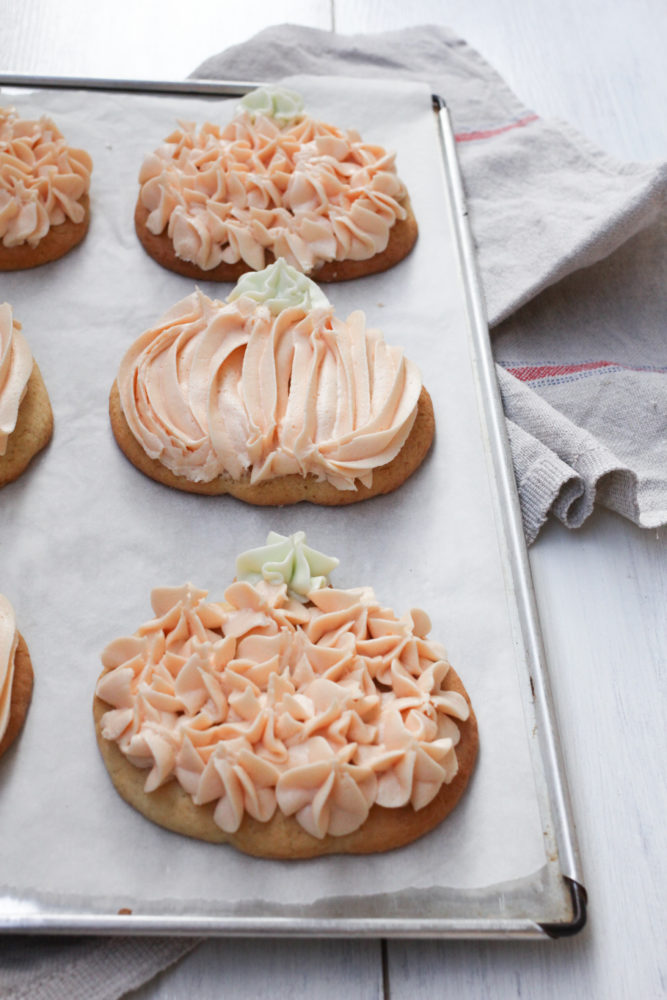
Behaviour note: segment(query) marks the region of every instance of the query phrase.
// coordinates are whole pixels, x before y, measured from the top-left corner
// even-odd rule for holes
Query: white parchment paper
[[[20,480],[0,491],[0,590],[10,598],[32,654],[36,677],[33,702],[20,741],[0,762],[0,886],[11,895],[121,899],[176,901],[264,900],[272,904],[305,903],[328,896],[387,893],[413,887],[478,888],[533,873],[545,863],[545,851],[515,665],[515,654],[472,377],[463,293],[447,214],[441,162],[429,92],[420,85],[302,78],[296,82],[311,113],[394,149],[420,225],[419,243],[408,259],[386,274],[324,288],[341,316],[358,307],[419,365],[434,401],[437,425],[435,446],[423,468],[391,496],[336,510],[303,505],[281,509],[253,508],[230,498],[193,497],[152,483],[129,464],[114,443],[107,416],[108,393],[124,351],[168,307],[191,292],[194,283],[162,269],[142,251],[132,225],[141,159],[168,135],[177,119],[226,122],[238,100],[84,92],[57,92],[5,97],[25,115],[53,114],[71,144],[87,148],[94,159],[91,229],[84,243],[64,259],[36,270],[0,276],[0,299],[11,302],[47,383],[55,415],[54,440]],[[303,528],[311,545],[341,559],[332,583],[346,588],[369,583],[396,612],[423,606],[468,689],[479,719],[481,746],[476,772],[461,805],[436,831],[405,849],[369,858],[335,857],[309,862],[271,862],[247,858],[231,848],[207,845],[163,831],[129,808],[113,790],[95,745],[91,706],[103,646],[151,617],[149,595],[153,586],[191,581],[218,599],[234,576],[236,553],[261,543],[271,528],[287,534]],[[200,283],[207,294],[224,299],[231,286]]]

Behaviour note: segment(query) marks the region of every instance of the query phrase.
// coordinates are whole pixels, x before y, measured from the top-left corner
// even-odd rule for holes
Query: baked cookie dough
[[[423,610],[399,616],[379,603],[370,587],[336,591],[327,582],[335,561],[307,547],[302,531],[288,538],[271,532],[265,547],[243,554],[237,561],[237,577],[220,602],[207,602],[207,593],[190,585],[153,591],[154,618],[130,637],[116,640],[106,648],[94,703],[95,729],[103,760],[120,795],[148,819],[178,833],[215,843],[230,843],[246,853],[269,858],[305,858],[332,853],[374,853],[403,846],[436,827],[458,803],[473,771],[478,745],[477,725],[468,695],[440,645],[426,637],[431,624]]]
[[[0,755],[1,757],[16,739],[22,727],[31,699],[33,684],[33,670],[29,652],[25,640],[17,630],[13,608],[7,599],[0,593]]]
[[[393,156],[377,145],[365,143],[355,131],[345,131],[305,115],[300,95],[281,88],[263,87],[246,95],[228,126],[183,124],[145,159],[139,174],[140,191],[135,210],[135,229],[144,248],[161,265],[193,279],[233,282],[249,269],[260,270],[280,257],[319,282],[342,281],[387,270],[408,255],[417,239],[418,228],[405,186],[397,175]]]
[[[90,214],[89,193],[92,160],[86,151],[69,147],[54,122],[45,116],[37,120],[21,119],[13,109],[0,108],[0,272],[36,267],[61,257],[83,240],[88,230]]]
[[[185,491],[213,495],[227,493],[255,505],[280,505],[306,501],[326,505],[345,505],[397,489],[419,466],[431,447],[435,426],[432,404],[417,368],[398,348],[387,345],[379,331],[366,328],[363,312],[355,312],[345,321],[339,320],[318,286],[281,260],[261,272],[247,272],[223,304],[197,291],[180,302],[138,338],[124,357],[110,396],[110,423],[119,446],[136,467],[157,481]]]
[[[46,387],[18,323],[14,320],[10,305],[5,303],[0,306],[0,488],[18,478],[25,470],[36,454],[44,448],[51,438],[53,429],[53,415]]]

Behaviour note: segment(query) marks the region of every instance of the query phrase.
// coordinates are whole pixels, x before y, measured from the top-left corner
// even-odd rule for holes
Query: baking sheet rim
[[[443,174],[466,294],[470,341],[480,416],[483,420],[489,477],[493,488],[499,537],[509,564],[517,622],[524,653],[517,659],[527,674],[519,677],[526,711],[534,717],[537,740],[531,747],[541,813],[546,820],[545,838],[552,837],[556,851],[547,851],[547,867],[555,866],[571,903],[571,912],[558,922],[496,917],[418,919],[409,917],[319,918],[268,917],[153,915],[111,914],[107,916],[73,911],[29,912],[19,905],[16,916],[0,912],[0,931],[20,933],[160,934],[202,936],[264,934],[270,936],[298,935],[332,937],[364,934],[377,937],[513,938],[554,937],[577,932],[585,923],[587,902],[550,688],[505,424],[492,353],[453,132],[445,99],[435,94],[432,99],[438,127]],[[0,73],[0,87],[120,91],[185,96],[237,96],[259,85],[251,81],[166,81],[42,76]],[[497,904],[498,892],[490,885],[489,898]],[[467,890],[458,890],[464,898]]]

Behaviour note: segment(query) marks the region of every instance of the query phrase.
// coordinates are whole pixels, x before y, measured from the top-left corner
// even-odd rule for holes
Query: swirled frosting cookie
[[[14,611],[9,601],[0,593],[0,757],[7,750],[17,737],[22,727],[30,702],[33,684],[33,672],[30,656],[25,641],[17,629]]]
[[[363,141],[359,135],[315,120],[304,112],[300,95],[277,88],[262,88],[244,97],[233,120],[227,126],[182,124],[144,161],[139,174],[140,190],[135,213],[136,232],[146,251],[165,267],[192,278],[232,282],[249,269],[260,270],[279,256],[304,273],[312,274],[318,281],[344,280],[385,270],[407,256],[417,237],[417,226],[405,187],[397,175],[393,154]]]
[[[122,361],[110,398],[110,420],[120,448],[139,469],[156,480],[187,491],[211,494],[229,493],[253,504],[286,504],[306,500],[325,505],[347,504],[395,489],[421,464],[435,434],[432,405],[417,369],[398,348],[387,345],[379,331],[366,328],[363,312],[357,312],[340,321],[317,285],[280,259],[263,271],[245,274],[225,302],[213,301],[198,290],[177,304],[133,344]]]
[[[92,160],[85,151],[69,147],[54,122],[45,116],[37,120],[26,120],[19,117],[13,109],[0,108],[0,270],[7,271],[34,267],[59,258],[83,240],[89,225],[89,191]]]
[[[476,723],[467,695],[442,646],[427,637],[431,622],[422,610],[398,616],[379,602],[370,586],[341,591],[328,585],[328,575],[338,562],[307,548],[303,532],[287,537],[270,532],[265,547],[238,557],[236,581],[227,588],[222,601],[207,601],[207,592],[189,585],[152,592],[154,617],[132,636],[111,642],[102,655],[104,670],[97,682],[94,711],[99,748],[120,796],[154,822],[182,834],[213,842],[229,842],[246,853],[275,858],[302,858],[331,853],[371,853],[403,846],[437,826],[459,801],[473,769],[478,743]]]
[[[41,375],[18,323],[14,320],[10,304],[0,304],[0,488],[19,477],[36,454],[45,447],[51,437],[53,428],[53,416],[47,391]]]

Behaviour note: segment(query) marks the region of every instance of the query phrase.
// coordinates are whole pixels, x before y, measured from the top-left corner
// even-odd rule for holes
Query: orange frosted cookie
[[[93,708],[99,748],[115,786],[123,797],[149,819],[176,832],[212,842],[230,843],[246,853],[273,858],[302,858],[331,853],[368,853],[388,850],[408,843],[437,826],[458,802],[472,773],[479,740],[470,701],[442,646],[427,637],[431,624],[422,610],[399,616],[379,603],[370,586],[341,591],[328,585],[328,575],[338,562],[307,547],[302,531],[288,538],[271,532],[264,547],[245,553],[237,559],[237,578],[218,603],[191,585],[153,591],[153,618],[130,637],[115,640],[105,650]]]
[[[0,757],[8,749],[20,732],[30,703],[33,683],[33,672],[30,656],[24,639],[17,630],[14,611],[7,598],[0,594]]]
[[[163,266],[195,279],[233,281],[249,269],[260,270],[279,257],[320,281],[340,281],[385,270],[404,258],[414,246],[418,230],[405,186],[397,175],[393,155],[356,134],[315,120],[305,113],[300,95],[283,89],[266,87],[252,92],[242,99],[236,115],[227,126],[183,124],[144,160],[139,176],[140,190],[135,212],[135,228],[145,250]]]
[[[45,115],[38,120],[21,119],[13,109],[0,108],[0,270],[7,271],[34,267],[59,258],[79,243],[86,234],[89,222],[89,191],[92,160],[85,151],[69,147],[54,122]]]
[[[398,348],[387,345],[379,331],[366,328],[364,314],[356,311],[345,321],[338,319],[318,286],[281,260],[262,271],[246,273],[225,302],[215,301],[197,291],[177,304],[151,329],[143,333],[125,355],[110,397],[111,424],[119,445],[130,460],[148,476],[178,489],[209,494],[228,493],[253,504],[287,504],[304,500],[327,505],[347,504],[398,488],[422,462],[433,440],[434,424],[432,405],[417,368]]]
[[[53,428],[53,417],[48,394],[41,375],[18,323],[14,320],[11,307],[5,303],[0,305],[0,487],[18,478],[38,452],[45,447],[51,437]]]

